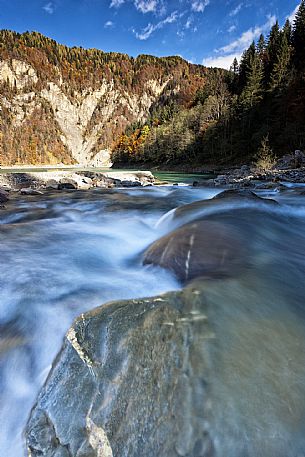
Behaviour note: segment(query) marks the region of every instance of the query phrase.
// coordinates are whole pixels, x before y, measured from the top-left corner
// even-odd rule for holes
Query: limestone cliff
[[[1,135],[0,164],[27,163],[72,163],[102,165],[109,165],[109,151],[113,142],[125,129],[130,123],[143,122],[156,107],[166,104],[169,99],[175,99],[175,103],[188,105],[198,88],[203,86],[208,70],[200,66],[192,65],[178,57],[160,58],[141,56],[135,59],[122,54],[106,53],[99,51],[65,47],[37,33],[19,34],[7,31],[0,31],[0,113]]]

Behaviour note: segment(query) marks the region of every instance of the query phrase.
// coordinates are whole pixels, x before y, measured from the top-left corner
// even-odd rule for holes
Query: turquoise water
[[[158,180],[167,182],[172,183],[184,183],[191,184],[195,181],[212,178],[213,176],[212,174],[192,173],[169,172],[163,171],[165,172],[159,172],[151,171]]]

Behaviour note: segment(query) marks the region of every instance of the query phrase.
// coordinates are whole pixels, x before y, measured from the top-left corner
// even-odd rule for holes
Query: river
[[[45,380],[53,360],[60,348],[65,333],[76,316],[105,302],[113,300],[156,295],[171,290],[178,290],[181,286],[172,274],[160,268],[141,265],[141,253],[154,241],[171,230],[171,209],[203,199],[211,199],[220,189],[195,188],[184,186],[162,186],[148,188],[79,191],[75,192],[50,192],[38,197],[19,197],[0,212],[0,388],[0,455],[4,457],[21,457],[25,455],[23,429],[38,392]],[[305,315],[304,284],[305,262],[305,197],[293,188],[282,193],[266,192],[261,195],[278,200],[280,205],[261,208],[258,204],[250,205],[236,222],[246,230],[255,253],[252,260],[251,272],[253,276],[270,262],[272,269],[265,269],[265,287],[271,288],[270,308],[280,306],[274,326],[290,318],[288,337],[283,331],[282,352],[295,372],[295,385],[287,385],[280,394],[293,403],[297,403],[296,436],[305,424]],[[209,210],[204,217],[225,219],[237,209],[238,201],[232,207],[220,212]],[[294,454],[284,454],[298,457],[305,454],[304,438],[296,438],[299,442],[293,449]],[[264,364],[264,370],[273,358],[268,355]],[[270,329],[264,320],[265,332],[272,332],[272,322]],[[258,219],[258,208],[267,218]],[[299,348],[296,355],[295,337],[298,339]],[[294,378],[288,375],[287,382],[292,382]],[[247,394],[251,395],[249,386],[245,387]],[[287,393],[290,389],[295,391],[294,395]],[[255,406],[249,411],[255,415]],[[236,298],[241,291],[236,289]],[[243,297],[247,302],[252,297]],[[285,442],[290,443],[290,434]],[[283,303],[278,305],[279,296]]]

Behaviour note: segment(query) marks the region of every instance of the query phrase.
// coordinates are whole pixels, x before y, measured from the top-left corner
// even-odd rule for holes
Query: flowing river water
[[[38,392],[45,380],[53,360],[61,346],[64,335],[76,316],[107,301],[155,295],[182,287],[170,272],[157,267],[142,266],[141,253],[153,242],[177,226],[172,217],[172,210],[183,205],[215,196],[220,189],[165,186],[146,188],[60,192],[53,192],[35,197],[19,197],[0,212],[0,455],[4,457],[21,457],[25,455],[23,432],[27,418]],[[217,319],[221,343],[230,357],[236,373],[240,370],[242,374],[233,379],[227,364],[219,365],[215,377],[215,385],[224,379],[224,386],[218,388],[214,411],[214,427],[223,438],[219,451],[219,456],[234,457],[238,455],[300,457],[305,455],[305,275],[305,197],[293,187],[282,193],[271,192],[263,195],[276,200],[281,204],[266,206],[255,202],[246,206],[238,201],[225,209],[209,207],[200,217],[233,223],[244,232],[243,243],[251,246],[251,265],[248,272],[248,281],[257,282],[257,288],[242,288],[237,284],[230,297],[232,308],[228,307]],[[278,434],[283,454],[272,448],[268,450],[264,440],[257,446],[265,446],[252,452],[237,451],[253,428],[258,435],[260,427],[268,430],[268,434]],[[225,322],[231,322],[231,343],[236,336],[236,345],[249,341],[249,352],[234,352],[231,356],[227,345],[228,333]],[[249,369],[249,361],[254,354],[259,363],[255,374]],[[262,392],[258,380],[262,377],[268,380],[269,391]],[[220,285],[216,300],[223,301],[228,298]],[[238,418],[235,407],[231,409],[231,398],[239,398]],[[231,424],[223,419],[222,408],[226,409],[231,418]],[[270,402],[265,415],[261,417],[262,402]],[[240,302],[246,303],[249,309],[238,314]],[[290,415],[286,423],[284,418],[287,404]],[[244,430],[234,433],[240,423],[244,423]],[[239,434],[241,442],[237,443],[232,439]],[[183,223],[188,222],[192,216],[186,215]],[[269,304],[266,311],[264,296]]]

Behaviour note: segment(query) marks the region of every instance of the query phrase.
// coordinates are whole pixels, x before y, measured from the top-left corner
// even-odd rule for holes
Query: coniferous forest
[[[198,90],[194,98],[187,108],[182,109],[172,100],[166,105],[151,112],[151,116],[145,125],[136,125],[129,127],[116,143],[113,154],[115,162],[167,164],[177,165],[183,163],[198,166],[205,164],[249,163],[253,161],[262,143],[268,141],[268,147],[279,157],[296,149],[304,149],[305,145],[305,1],[302,0],[293,25],[287,20],[282,29],[277,21],[266,38],[262,34],[257,43],[253,42],[243,54],[239,63],[236,58],[231,67],[231,71],[213,70],[206,85]]]

